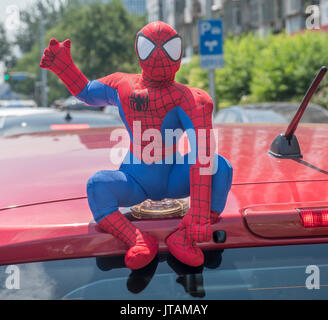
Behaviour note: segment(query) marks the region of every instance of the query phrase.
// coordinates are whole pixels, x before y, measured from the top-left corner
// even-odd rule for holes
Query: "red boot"
[[[196,267],[201,266],[204,262],[204,255],[201,249],[197,247],[196,243],[189,238],[186,233],[186,229],[179,229],[173,233],[166,239],[166,243],[171,254],[177,259],[181,262],[190,266]]]
[[[181,227],[173,233],[166,239],[166,243],[171,254],[181,262],[190,266],[198,267],[204,263],[204,255],[201,249],[197,247],[196,242],[187,237],[186,229]],[[211,211],[210,219],[210,223],[213,224],[217,223],[219,220],[219,215],[216,211]]]
[[[109,233],[118,238],[128,245],[129,249],[126,254],[125,259],[125,263],[128,268],[133,269],[139,269],[144,267],[150,263],[154,258],[158,251],[158,244],[155,238],[154,238],[147,233],[146,232],[142,232],[131,223],[123,214],[118,211],[110,214],[98,222],[99,226],[105,231]]]
[[[219,213],[215,212],[216,211],[211,211],[210,220],[211,225],[212,225],[218,222],[219,220]]]

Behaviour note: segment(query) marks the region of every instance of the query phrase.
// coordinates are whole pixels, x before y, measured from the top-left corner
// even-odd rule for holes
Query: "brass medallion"
[[[185,215],[189,208],[188,201],[181,199],[164,199],[159,201],[155,201],[148,199],[141,203],[132,207],[131,212],[132,216],[138,219],[163,219],[168,218],[181,217]]]

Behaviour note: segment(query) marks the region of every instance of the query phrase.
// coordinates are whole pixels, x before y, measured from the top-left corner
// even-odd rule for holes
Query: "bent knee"
[[[233,169],[229,161],[223,157],[219,155],[217,155],[217,164],[218,168],[216,173],[213,178],[214,178],[214,183],[225,184],[226,188],[230,189],[232,182],[233,173]]]
[[[119,172],[115,171],[101,170],[96,173],[91,177],[88,179],[87,184],[87,191],[88,197],[94,195],[94,194],[109,193],[114,193],[121,181],[120,182]]]
[[[87,184],[87,193],[89,205],[94,217],[95,221],[97,222],[105,216],[117,210],[118,208],[117,200],[113,190],[115,190],[115,186],[114,179],[112,179],[112,175],[116,171],[109,171],[103,170],[96,173],[88,179]]]
[[[221,166],[218,167],[221,168],[222,166],[222,169],[226,174],[228,176],[229,180],[232,180],[233,173],[233,169],[229,161],[223,157],[221,157]]]
[[[105,172],[106,171],[102,170],[96,173],[88,179],[87,184],[87,190],[88,192],[92,189],[96,187],[97,185],[102,184],[102,183],[104,179]]]
[[[226,204],[228,194],[231,188],[232,183],[233,169],[231,165],[228,160],[223,157],[218,155],[218,169],[217,173],[213,177],[212,184],[211,205],[211,209],[219,214],[223,211]]]

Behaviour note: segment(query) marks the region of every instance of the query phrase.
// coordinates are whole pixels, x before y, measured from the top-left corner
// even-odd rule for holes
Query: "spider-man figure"
[[[209,95],[200,89],[190,88],[174,81],[175,75],[179,68],[182,56],[182,48],[181,39],[172,27],[162,22],[155,22],[147,25],[137,34],[135,48],[143,74],[133,74],[115,73],[98,80],[90,81],[75,66],[70,53],[70,39],[60,43],[56,40],[52,39],[42,58],[40,66],[49,69],[58,75],[73,95],[90,105],[98,106],[109,105],[118,105],[121,117],[130,135],[131,142],[130,149],[118,171],[100,171],[90,178],[87,185],[88,201],[95,220],[103,230],[121,239],[129,248],[125,257],[126,266],[132,269],[142,268],[152,261],[158,250],[158,244],[154,237],[138,229],[119,211],[118,207],[127,207],[140,203],[146,199],[159,200],[166,198],[182,198],[190,196],[190,209],[174,232],[166,240],[169,250],[178,260],[192,266],[202,265],[204,261],[204,254],[195,243],[211,240],[211,222],[217,221],[218,215],[223,211],[232,180],[232,168],[226,159],[214,153],[213,141],[211,137],[213,104]],[[195,134],[196,142],[191,144],[192,153],[196,155],[192,161],[189,154],[183,156],[175,149],[175,140],[169,155],[167,151],[169,144],[164,137],[165,130],[178,128]],[[133,129],[136,122],[141,128],[141,135],[148,129],[157,129],[163,139],[163,143],[155,144],[149,139],[140,140]],[[204,174],[201,169],[217,166],[218,170]],[[146,160],[144,153],[151,144],[154,150]],[[212,159],[211,166],[203,161],[201,153]],[[201,128],[204,133],[201,139]]]

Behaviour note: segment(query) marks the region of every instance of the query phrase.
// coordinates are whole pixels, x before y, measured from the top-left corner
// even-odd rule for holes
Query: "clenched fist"
[[[45,50],[40,63],[40,67],[47,69],[55,73],[64,83],[70,92],[74,95],[78,95],[85,87],[88,83],[88,79],[84,76],[82,72],[77,68],[72,59],[70,50],[71,46],[71,42],[70,39],[65,40],[64,42],[60,43],[55,39],[51,39],[49,45]]]
[[[68,39],[61,43],[60,43],[55,39],[51,39],[49,45],[45,50],[43,55],[41,59],[40,67],[48,69],[52,71],[57,74],[63,71],[74,62],[71,57],[70,49],[71,47],[71,41]]]

